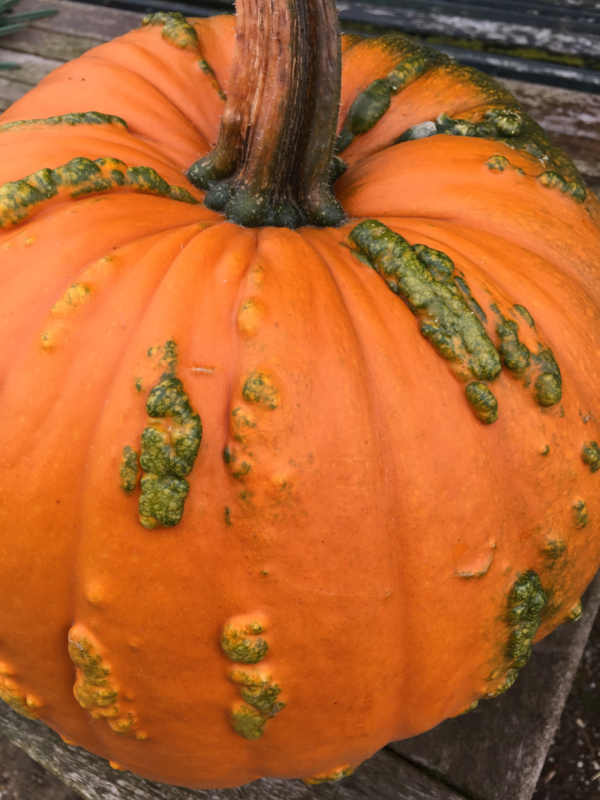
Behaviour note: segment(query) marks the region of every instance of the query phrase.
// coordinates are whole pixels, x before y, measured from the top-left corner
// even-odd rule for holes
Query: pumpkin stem
[[[339,30],[334,0],[238,0],[236,38],[228,99],[223,114],[218,141],[212,153],[193,164],[188,173],[191,183],[207,191],[205,206],[224,213],[229,220],[248,227],[271,226],[294,228],[307,224],[323,227],[341,225],[346,216],[330,188],[341,86],[341,52]]]

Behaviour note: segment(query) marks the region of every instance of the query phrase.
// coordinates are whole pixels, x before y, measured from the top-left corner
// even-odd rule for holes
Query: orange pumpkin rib
[[[401,453],[402,463],[410,466],[411,482],[405,484],[407,475],[400,472],[388,478],[388,491],[396,483],[396,498],[391,498],[389,514],[411,520],[409,532],[397,527],[398,551],[406,565],[393,564],[401,572],[394,583],[410,601],[396,609],[400,619],[405,618],[404,629],[410,633],[399,653],[408,653],[418,666],[413,677],[405,675],[402,695],[394,709],[398,715],[423,703],[426,696],[438,695],[436,712],[446,716],[458,713],[474,699],[461,694],[458,684],[464,673],[458,666],[448,669],[448,663],[460,664],[459,648],[477,646],[483,661],[470,667],[472,685],[476,683],[486,659],[495,654],[493,650],[486,650],[480,639],[490,620],[482,621],[482,627],[471,631],[472,639],[465,642],[462,631],[456,631],[451,620],[460,618],[460,608],[476,588],[464,580],[464,587],[436,588],[444,594],[439,609],[427,590],[429,571],[437,572],[427,535],[433,524],[426,518],[437,508],[444,508],[449,518],[462,517],[469,501],[468,478],[471,467],[483,476],[492,467],[483,451],[479,456],[482,460],[477,467],[456,457],[456,480],[439,482],[440,458],[448,458],[457,445],[448,426],[441,423],[446,413],[443,395],[451,396],[458,387],[441,360],[436,358],[416,328],[413,316],[373,272],[355,264],[352,272],[358,271],[361,291],[348,291],[348,266],[336,273],[343,290],[344,302],[356,324],[372,333],[375,319],[387,320],[388,330],[391,316],[405,318],[409,327],[403,336],[395,329],[389,342],[361,340],[370,384],[388,388],[375,417],[383,441],[387,440],[391,462],[393,453]],[[474,557],[480,551],[486,559],[490,551],[488,530],[473,523],[478,518],[485,518],[493,502],[484,489],[486,482],[483,478],[472,520],[464,523],[473,537],[479,532],[479,541],[471,541]],[[417,633],[420,619],[426,620],[431,640],[442,641],[449,661],[431,663]],[[337,232],[311,232],[309,237],[330,263],[338,261],[334,252],[344,252],[335,241]],[[388,738],[413,735],[418,731],[395,727],[388,731]],[[473,435],[472,446],[480,439],[481,427],[474,421],[466,426]],[[449,563],[442,541],[436,541],[436,548],[442,563]],[[440,397],[427,396],[426,385],[435,385]],[[411,594],[412,585],[425,587],[423,595]],[[364,311],[359,310],[370,296],[374,306]],[[439,685],[447,686],[447,694],[439,698]],[[487,486],[493,491],[495,476],[491,474]],[[470,438],[458,445],[468,451]],[[419,345],[425,345],[422,361],[418,354]],[[405,360],[401,367],[393,362],[398,358]],[[415,386],[407,395],[406,382]],[[430,373],[440,370],[439,381]],[[458,581],[449,573],[449,584]],[[412,422],[410,432],[405,428],[408,420]],[[461,464],[467,471],[461,474]]]
[[[598,200],[589,192],[584,204],[580,204],[558,190],[544,187],[532,173],[535,161],[499,143],[477,139],[438,135],[427,139],[403,143],[363,160],[345,173],[335,185],[338,196],[348,214],[357,217],[380,217],[426,218],[473,226],[475,220],[480,230],[499,235],[541,255],[552,263],[562,259],[581,265],[578,274],[587,274],[591,286],[595,281],[593,274],[600,207]],[[498,153],[505,156],[513,166],[525,170],[525,176],[509,168],[502,172],[489,168],[485,163]],[[458,193],[460,204],[454,199]]]
[[[481,80],[481,74],[468,67],[453,62],[433,67],[391,98],[390,107],[370,131],[357,137],[343,152],[342,158],[352,165],[361,159],[392,145],[395,140],[413,126],[428,121],[435,121],[442,113],[452,117],[478,118],[490,107],[519,106],[510,94],[488,79]]]
[[[183,243],[198,235],[193,230],[154,235],[145,241],[133,243],[116,252],[116,258],[129,262],[129,269],[118,272],[113,283],[101,294],[108,301],[94,309],[94,304],[75,310],[73,322],[81,336],[66,336],[54,352],[44,353],[39,346],[39,338],[30,339],[18,359],[21,367],[15,380],[5,382],[2,407],[9,410],[14,404],[21,414],[20,435],[32,443],[27,452],[20,454],[14,438],[2,443],[8,458],[14,459],[11,479],[3,489],[3,513],[12,515],[14,500],[13,484],[26,479],[29,461],[37,454],[47,453],[53,460],[41,477],[45,491],[41,492],[37,481],[28,482],[33,499],[29,511],[18,518],[23,537],[1,566],[9,569],[1,591],[11,593],[23,578],[24,569],[33,569],[30,555],[20,550],[21,541],[26,549],[39,539],[39,548],[51,538],[57,557],[36,565],[36,571],[50,574],[37,577],[48,585],[61,580],[68,584],[73,562],[65,553],[77,551],[77,539],[81,534],[80,513],[76,497],[88,480],[86,473],[95,458],[94,449],[85,446],[106,403],[98,387],[111,381],[124,344],[136,334],[140,313],[154,292],[155,275],[164,281],[165,262],[179,254]],[[59,712],[59,729],[66,725],[62,709],[72,707],[71,716],[81,718],[73,731],[78,742],[103,755],[107,753],[88,732],[89,724],[71,696],[72,666],[67,659],[65,633],[74,617],[67,598],[59,601],[67,604],[62,612],[57,609],[50,617],[54,624],[45,618],[24,635],[3,638],[10,657],[28,662],[27,673],[34,681],[37,674],[45,686],[43,715],[51,719]],[[91,377],[84,389],[67,370],[71,363],[79,363]],[[83,443],[80,458],[70,460],[68,469],[63,469],[67,451],[75,442]],[[141,285],[135,266],[142,257],[145,263],[145,286]],[[44,397],[30,388],[39,380],[45,380],[48,390]],[[65,417],[60,411],[76,397],[75,411]],[[48,373],[62,376],[56,381],[48,380]],[[25,606],[35,600],[23,600],[23,613],[27,613]],[[55,508],[55,498],[59,498],[60,509]],[[35,655],[45,653],[45,659]]]
[[[556,354],[560,364],[578,363],[578,373],[565,368],[565,413],[576,420],[565,431],[565,422],[553,411],[554,420],[540,420],[539,410],[532,403],[522,408],[520,396],[523,390],[516,384],[506,372],[491,386],[500,399],[501,386],[505,383],[506,401],[500,403],[500,416],[495,428],[507,412],[521,428],[538,429],[539,449],[531,452],[527,465],[533,475],[540,472],[540,454],[546,441],[553,441],[552,450],[557,446],[562,454],[550,470],[544,470],[544,484],[551,479],[554,485],[565,485],[565,472],[578,477],[572,487],[572,500],[568,496],[547,497],[538,509],[540,519],[547,519],[560,530],[565,531],[566,540],[570,542],[571,563],[579,562],[574,574],[584,576],[588,582],[593,576],[595,560],[590,566],[587,555],[593,532],[583,537],[575,531],[568,533],[572,529],[571,504],[582,493],[589,503],[592,517],[598,515],[595,480],[581,460],[581,450],[585,439],[594,435],[593,431],[580,431],[581,419],[578,415],[577,395],[586,395],[593,408],[595,377],[593,361],[587,364],[573,354],[584,352],[589,345],[587,341],[572,342],[570,347],[564,347],[564,337],[551,337],[550,343]],[[560,304],[548,298],[548,308],[541,307],[546,330],[569,331],[569,325]],[[513,483],[504,476],[503,481],[509,494],[515,498],[521,496],[523,507],[533,504],[523,489],[523,477],[518,477]],[[572,577],[569,582],[556,589],[567,608],[575,603],[578,587]],[[505,464],[507,476],[518,476],[523,468],[524,453],[517,447],[512,453],[511,462]],[[406,230],[403,221],[383,220],[414,242],[429,239]],[[539,560],[539,551],[544,545],[544,539],[537,534],[531,542],[533,550],[529,546],[527,558],[534,563]],[[554,579],[548,568],[536,567],[550,587]],[[472,289],[478,287],[471,272],[466,273],[467,282]],[[507,260],[506,243],[499,242],[499,249],[504,246],[503,259]],[[462,243],[459,237],[454,237],[453,245],[461,247]],[[547,622],[542,631],[550,630],[553,623]],[[536,491],[542,498],[546,491],[540,487]],[[442,249],[452,255],[446,241]],[[533,519],[530,525],[530,532],[536,531]],[[431,225],[423,222],[421,226],[425,231]],[[550,424],[554,432],[543,430]],[[509,430],[504,430],[506,438],[511,435]],[[490,298],[490,302],[498,297],[497,293]],[[437,242],[429,241],[429,245],[436,246]],[[523,302],[517,295],[514,301]],[[528,568],[526,559],[523,569]]]
[[[43,118],[90,110],[120,116],[126,120],[131,133],[157,147],[174,162],[192,163],[199,153],[208,151],[209,144],[185,117],[164,95],[159,88],[152,86],[143,78],[131,73],[125,82],[122,77],[122,67],[96,55],[89,55],[68,63],[54,71],[41,82],[34,95],[25,95],[0,116],[1,123],[34,118]],[[113,83],[119,83],[120,88],[118,93],[105,89]],[[170,133],[161,135],[162,129]]]
[[[66,205],[32,220],[24,226],[0,234],[0,250],[3,254],[0,276],[0,286],[5,297],[10,299],[10,305],[5,305],[5,321],[3,325],[4,348],[0,354],[0,361],[5,369],[23,348],[29,347],[31,335],[39,337],[44,333],[41,327],[53,305],[62,298],[84,269],[127,246],[135,246],[137,242],[169,234],[171,229],[183,238],[187,235],[184,228],[197,225],[203,216],[196,207],[132,194],[120,194],[112,197],[96,197],[78,201],[74,207]],[[134,222],[125,213],[136,207],[144,211]],[[76,240],[70,235],[75,224],[80,229]],[[45,242],[61,242],[60,246],[46,247]],[[32,256],[42,249],[44,254],[32,261]],[[35,289],[41,282],[45,288],[43,293]],[[28,275],[25,283],[22,278],[24,271]]]
[[[88,124],[74,125],[41,122],[27,126],[26,131],[30,147],[25,150],[19,145],[24,132],[22,127],[0,133],[0,184],[10,181],[18,181],[40,169],[40,163],[45,168],[54,169],[65,164],[73,158],[88,158],[92,160],[109,155],[122,161],[129,167],[143,166],[152,168],[171,185],[179,185],[201,202],[205,194],[189,183],[182,173],[183,165],[172,161],[159,150],[129,133],[124,127],[118,124],[108,124],[96,125]]]
[[[203,140],[203,153],[211,149],[218,134],[219,121],[224,107],[224,101],[219,95],[214,79],[200,68],[200,48],[179,50],[176,62],[172,57],[175,47],[163,38],[159,26],[147,26],[109,43],[109,48],[96,53],[96,57],[110,61],[111,66],[124,70],[128,80],[130,75],[135,75],[157,89],[174,109],[191,123],[194,135]],[[173,129],[177,126],[175,114],[171,112],[168,119]],[[160,127],[162,136],[167,132],[164,120]],[[155,136],[157,132],[146,129],[145,135]]]

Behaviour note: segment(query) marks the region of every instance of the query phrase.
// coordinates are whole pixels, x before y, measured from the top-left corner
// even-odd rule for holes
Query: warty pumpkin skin
[[[40,718],[67,739],[148,778],[199,788],[234,786],[264,776],[339,779],[386,742],[419,733],[508,687],[529,655],[531,641],[578,614],[578,600],[600,563],[599,386],[600,206],[571,165],[524,116],[510,95],[487,78],[394,35],[373,40],[346,39],[340,127],[348,169],[334,187],[349,220],[342,228],[244,228],[207,209],[184,173],[216,138],[233,48],[233,17],[185,21],[166,15],[56,70],[0,117],[0,393],[2,476],[0,487],[0,697],[24,715]]]

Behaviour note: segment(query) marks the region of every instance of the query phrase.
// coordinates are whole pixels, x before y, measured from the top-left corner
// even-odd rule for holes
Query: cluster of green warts
[[[365,220],[357,225],[349,235],[349,241],[356,249],[355,254],[383,277],[392,291],[402,297],[419,321],[421,332],[438,352],[448,361],[461,379],[467,381],[466,396],[478,419],[487,424],[495,422],[498,415],[498,402],[487,384],[498,378],[503,363],[518,377],[523,378],[525,389],[531,384],[533,374],[537,376],[533,385],[533,395],[536,402],[545,407],[558,403],[562,395],[562,380],[559,368],[549,347],[539,343],[537,353],[533,353],[519,340],[517,323],[504,317],[495,304],[490,307],[499,318],[496,331],[501,344],[497,352],[482,323],[488,319],[463,279],[454,275],[454,264],[446,254],[421,244],[412,246],[402,237],[377,220]],[[531,315],[521,306],[514,307],[527,324],[533,326]]]
[[[582,203],[586,197],[586,190],[578,174],[571,180],[564,178],[557,169],[567,169],[571,174],[574,170],[564,157],[560,158],[536,135],[538,126],[521,111],[513,108],[496,108],[486,111],[482,122],[474,123],[464,119],[452,118],[445,114],[440,115],[435,121],[426,121],[410,128],[394,141],[397,143],[430,137],[438,134],[488,139],[505,144],[513,149],[525,152],[544,162],[548,160],[549,149],[560,162],[555,169],[543,172],[537,178],[544,187],[558,190],[569,195],[578,203]],[[503,156],[496,156],[488,161],[488,167],[501,171],[511,166],[509,160]],[[523,173],[522,169],[516,168],[519,172]]]
[[[146,404],[146,409],[151,421],[142,433],[139,463],[145,472],[140,482],[139,518],[142,525],[149,529],[174,526],[181,520],[187,495],[190,487],[185,478],[191,471],[199,449],[202,437],[202,424],[199,416],[193,409],[180,379],[175,376],[177,361],[177,348],[175,342],[169,341],[164,346],[162,359],[167,368],[150,392]],[[120,467],[121,487],[126,493],[132,493],[136,487],[138,474],[137,452],[128,444],[124,449]]]
[[[508,596],[507,621],[511,630],[505,656],[508,663],[505,667],[507,671],[504,680],[501,685],[487,696],[495,697],[504,692],[514,683],[520,670],[527,662],[531,656],[533,641],[541,623],[543,613],[548,601],[548,597],[541,584],[538,574],[534,570],[529,570],[517,578]],[[499,676],[499,672],[493,672],[489,680],[495,680]]]
[[[245,704],[236,706],[230,713],[231,724],[236,733],[244,738],[252,740],[260,738],[264,733],[266,722],[278,714],[287,705],[277,699],[282,689],[275,683],[271,683],[271,676],[262,671],[236,666],[229,675],[235,683],[241,684],[240,695]],[[231,621],[224,628],[221,641],[222,650],[231,661],[244,665],[254,665],[263,660],[268,651],[268,643],[260,636],[264,631],[263,625],[257,621],[240,626]]]
[[[484,102],[497,107],[488,109],[480,123],[440,114],[436,120],[428,120],[409,128],[392,141],[391,145],[438,135],[446,135],[487,139],[504,144],[512,149],[531,155],[547,168],[537,178],[544,187],[556,189],[567,194],[579,203],[585,201],[586,191],[582,177],[573,163],[548,137],[542,127],[524,113],[513,97],[493,80],[474,69],[460,65],[433,48],[409,42],[402,37],[392,34],[376,40],[388,47],[398,46],[409,55],[402,60],[383,78],[374,80],[354,101],[349,111],[337,143],[336,152],[341,153],[359,136],[369,132],[389,109],[392,97],[433,69],[452,71],[461,82],[475,85],[485,98]],[[504,156],[497,156],[498,162],[487,162],[492,169],[503,169],[510,164]]]
[[[198,204],[197,200],[185,188],[169,185],[153,168],[142,166],[129,168],[120,160],[108,157],[94,160],[78,157],[53,170],[47,168],[38,171],[18,181],[8,182],[0,186],[0,228],[16,225],[41,209],[42,204],[56,196],[61,189],[65,189],[72,200],[93,194],[109,192],[121,188],[125,188],[139,193],[156,195],[191,204]]]

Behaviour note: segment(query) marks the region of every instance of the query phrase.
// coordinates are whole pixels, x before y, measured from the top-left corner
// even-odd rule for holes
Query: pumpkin
[[[247,0],[241,3],[237,51],[233,16],[186,20],[179,14],[152,14],[144,26],[57,69],[0,118],[0,416],[0,697],[21,715],[42,720],[68,740],[150,779],[199,788],[235,786],[262,776],[301,777],[313,783],[341,778],[388,741],[418,734],[508,688],[530,655],[532,642],[581,613],[579,599],[600,563],[600,374],[600,207],[571,162],[496,82],[426,47],[396,35],[344,38],[342,71],[332,2],[273,3],[277,16]]]

